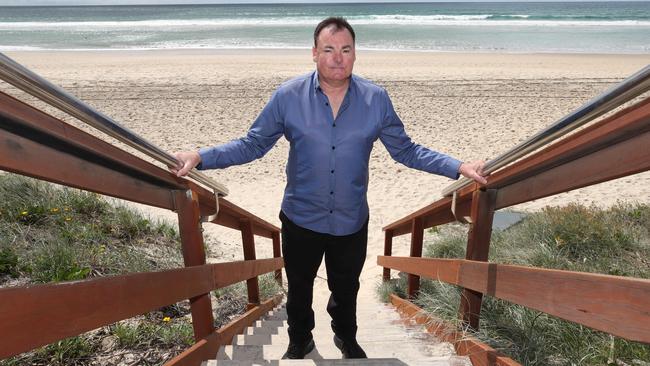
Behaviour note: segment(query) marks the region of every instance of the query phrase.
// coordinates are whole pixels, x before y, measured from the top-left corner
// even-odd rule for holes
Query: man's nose
[[[342,61],[342,53],[340,52],[334,52],[334,61],[337,63],[341,63]]]

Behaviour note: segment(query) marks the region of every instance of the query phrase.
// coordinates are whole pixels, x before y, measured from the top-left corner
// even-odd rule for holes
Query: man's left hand
[[[483,169],[485,165],[485,162],[481,160],[471,162],[467,163],[462,163],[459,168],[459,173],[465,177],[469,178],[481,184],[487,184],[486,177],[490,174],[484,173]]]

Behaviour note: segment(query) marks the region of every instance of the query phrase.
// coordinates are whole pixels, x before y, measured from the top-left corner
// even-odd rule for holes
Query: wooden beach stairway
[[[391,309],[374,301],[359,302],[359,341],[371,358],[367,360],[340,360],[340,352],[334,347],[323,295],[313,300],[316,313],[315,350],[308,360],[279,360],[287,345],[281,296],[261,300],[257,277],[270,272],[282,283],[280,229],[223,198],[228,190],[194,171],[191,180],[177,177],[166,170],[70,125],[7,94],[0,92],[0,170],[6,171],[176,212],[185,266],[180,268],[52,284],[19,286],[0,289],[0,360],[188,299],[190,304],[195,343],[164,365],[467,365],[520,365],[515,361],[467,335],[462,330],[423,313],[409,300],[417,298],[421,276],[462,287],[459,316],[462,326],[478,329],[483,296],[492,296],[629,340],[650,344],[650,280],[637,278],[517,266],[488,262],[493,215],[497,209],[650,170],[650,65],[527,141],[526,155],[506,153],[500,164],[487,163],[494,171],[484,186],[472,183],[457,186],[439,200],[385,226],[385,250],[376,260],[383,269],[383,281],[391,280],[391,269],[408,274],[408,300],[391,295],[391,302],[408,320],[405,326]],[[175,164],[173,157],[0,53],[0,78],[18,88],[141,151],[165,166]],[[469,224],[466,259],[422,258],[424,229],[455,221]],[[219,225],[241,232],[244,261],[207,264],[201,225]],[[212,291],[246,280],[248,301],[244,314],[221,328],[215,329]],[[411,234],[409,257],[392,257],[393,237]],[[255,236],[270,238],[273,248],[273,258],[256,259]],[[436,340],[448,341],[462,358],[454,355],[449,346]],[[424,329],[438,338],[418,337]],[[267,318],[257,321],[272,309]]]
[[[369,358],[365,360],[341,360],[341,353],[333,344],[333,333],[329,324],[330,317],[325,310],[326,304],[322,297],[317,297],[314,302],[314,310],[316,314],[316,326],[313,332],[316,349],[306,356],[305,360],[280,360],[287,348],[289,340],[287,335],[286,310],[281,305],[233,339],[233,344],[220,347],[216,360],[204,362],[202,366],[300,365],[340,366],[351,365],[375,365],[396,366],[400,365],[427,366],[471,366],[470,358],[457,356],[451,343],[440,342],[433,337],[426,335],[426,331],[421,325],[413,324],[406,318],[401,318],[393,306],[379,303],[375,300],[360,303],[357,314],[359,327],[357,339],[366,352]]]

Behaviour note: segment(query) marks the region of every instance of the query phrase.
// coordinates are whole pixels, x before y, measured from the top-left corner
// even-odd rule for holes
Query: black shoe
[[[344,340],[340,338],[335,334],[333,339],[335,346],[341,350],[344,359],[356,359],[367,358],[366,354],[364,351],[354,338]]]
[[[316,347],[312,338],[308,342],[304,343],[289,343],[288,349],[282,357],[282,359],[302,359]]]

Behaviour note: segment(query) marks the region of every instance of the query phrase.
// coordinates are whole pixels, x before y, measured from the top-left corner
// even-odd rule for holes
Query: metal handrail
[[[485,164],[484,172],[491,173],[504,166],[522,157],[544,145],[566,134],[644,93],[650,90],[650,64],[636,73],[610,88],[600,95],[594,98],[548,127],[494,159]],[[470,184],[473,180],[464,178],[445,188],[442,192],[443,197],[452,195],[452,193]]]
[[[178,162],[176,158],[107,116],[91,107],[79,99],[18,63],[0,52],[0,79],[37,98],[67,113],[85,123],[105,133],[168,166],[176,166]],[[187,175],[200,183],[214,190],[215,195],[225,196],[228,194],[228,190],[224,185],[213,180],[194,168]]]

